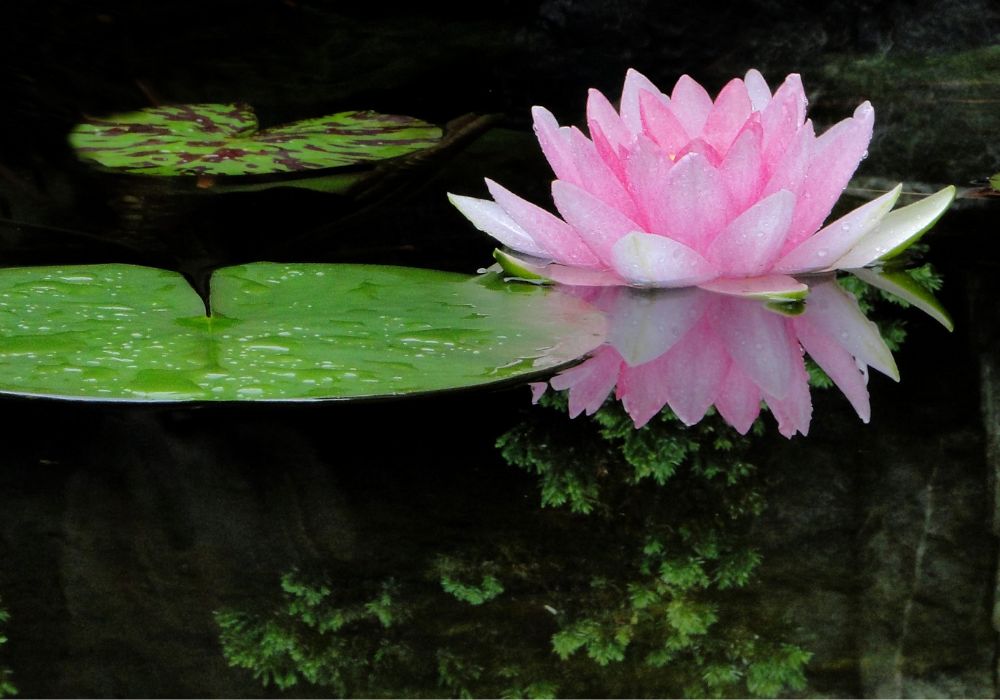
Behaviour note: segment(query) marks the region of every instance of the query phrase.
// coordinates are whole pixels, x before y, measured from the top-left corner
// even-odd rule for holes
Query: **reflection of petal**
[[[729,360],[722,343],[707,318],[685,334],[684,338],[661,357],[667,358],[663,364],[661,376],[664,383],[667,401],[678,418],[688,425],[692,425],[700,421],[719,393],[729,367]]]
[[[808,381],[808,375],[805,369],[801,350],[796,340],[791,337],[786,337],[790,353],[795,358],[788,366],[790,380],[787,393],[782,397],[776,397],[764,392],[764,399],[778,422],[780,433],[790,439],[796,432],[807,436],[812,412],[812,407]]]
[[[592,357],[583,363],[564,371],[551,380],[552,387],[557,390],[569,389],[569,412],[571,417],[576,417],[582,412],[592,415],[598,410],[610,394],[616,383],[622,362],[617,352],[611,346],[605,346],[594,353]]]
[[[667,399],[666,383],[663,376],[666,364],[670,362],[668,353],[637,367],[623,367],[620,375],[616,394],[637,428],[642,427],[666,405]]]
[[[876,327],[862,314],[857,303],[832,277],[815,278],[810,296],[795,314],[774,313],[759,300],[723,295],[699,289],[669,290],[639,290],[627,287],[575,288],[572,294],[604,312],[608,320],[607,344],[581,365],[564,371],[550,382],[555,389],[568,389],[571,416],[597,411],[613,389],[637,427],[641,427],[668,405],[679,420],[691,426],[701,420],[712,405],[741,434],[750,430],[764,401],[777,421],[781,435],[807,434],[813,410],[804,358],[806,351],[845,395],[865,423],[871,418],[866,378],[868,365],[895,377],[895,363]]]
[[[870,406],[867,385],[867,373],[860,370],[854,357],[843,345],[821,331],[811,321],[807,312],[804,316],[791,320],[797,337],[810,357],[819,365],[850,402],[863,422],[868,423],[870,419]]]
[[[759,414],[761,401],[761,393],[759,388],[739,367],[735,362],[731,362],[726,377],[723,382],[715,402],[715,406],[724,419],[741,434],[746,434]]]
[[[792,379],[791,369],[794,365],[794,358],[791,352],[785,318],[768,311],[759,302],[737,299],[726,299],[719,306],[714,319],[716,331],[725,344],[727,352],[746,375],[766,393],[775,397],[784,397],[787,393]]]
[[[609,310],[610,321],[608,340],[630,366],[641,365],[656,358],[668,350],[689,331],[702,315],[711,295],[698,289],[690,288],[659,292],[618,287],[614,305]]]
[[[844,346],[847,351],[861,362],[876,369],[898,382],[899,376],[895,362],[876,325],[863,314],[853,296],[841,288],[834,279],[815,283],[812,287],[807,306],[807,317],[811,324]]]

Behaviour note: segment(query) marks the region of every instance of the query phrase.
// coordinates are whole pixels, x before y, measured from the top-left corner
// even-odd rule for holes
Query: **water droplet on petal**
[[[821,249],[817,251],[817,257],[821,258],[825,258],[828,254],[828,250],[826,249]]]

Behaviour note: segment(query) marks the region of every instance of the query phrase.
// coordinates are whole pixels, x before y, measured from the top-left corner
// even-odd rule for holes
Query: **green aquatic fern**
[[[2,657],[0,657],[0,698],[16,696],[19,692],[13,682],[13,675],[11,670],[2,664]],[[4,631],[4,628],[9,620],[9,613],[3,606],[2,600],[0,600],[0,652],[7,643],[8,639]]]

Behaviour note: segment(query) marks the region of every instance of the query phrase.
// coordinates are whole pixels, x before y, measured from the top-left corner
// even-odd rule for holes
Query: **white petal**
[[[449,201],[480,230],[488,234],[510,248],[533,256],[548,257],[548,253],[534,241],[528,233],[515,222],[499,205],[492,201],[448,193]]]
[[[644,286],[677,287],[696,285],[718,277],[718,270],[696,251],[681,243],[663,236],[638,232],[631,232],[619,239],[612,248],[612,264],[615,270],[631,284]]]
[[[956,190],[954,186],[949,186],[915,203],[891,212],[883,218],[879,225],[853,247],[849,252],[836,262],[835,269],[849,269],[862,267],[878,260],[884,260],[896,256],[917,240],[940,218],[954,199]]]
[[[902,188],[901,183],[889,192],[855,209],[822,229],[812,236],[806,239],[776,263],[774,270],[778,272],[793,274],[829,269],[837,265],[836,261],[842,257],[860,240],[871,232],[889,212],[897,200]]]

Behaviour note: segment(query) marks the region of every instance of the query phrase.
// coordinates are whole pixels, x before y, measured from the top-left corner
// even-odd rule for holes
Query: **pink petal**
[[[591,89],[588,94],[587,111],[587,122],[593,138],[595,125],[606,138],[615,151],[630,144],[634,137],[615,109],[604,95],[596,89]]]
[[[795,196],[786,190],[781,190],[759,201],[730,223],[707,248],[705,257],[719,268],[722,275],[736,277],[743,276],[752,277],[760,275],[770,268],[780,251],[789,227],[795,205]]]
[[[629,366],[638,366],[654,359],[667,351],[682,338],[703,315],[715,297],[696,288],[666,289],[653,293],[628,287],[622,287],[614,290],[618,295],[607,312],[610,326],[607,333],[607,341],[618,351]]]
[[[808,120],[796,133],[792,141],[777,161],[771,162],[764,160],[764,170],[768,175],[766,183],[762,191],[762,196],[766,196],[781,189],[785,189],[799,194],[803,186],[813,153],[815,139],[812,122]]]
[[[535,105],[532,109],[534,131],[545,156],[557,178],[573,182],[578,181],[580,176],[576,169],[575,162],[569,140],[569,128],[560,128],[553,115],[546,108]]]
[[[827,217],[865,154],[872,135],[874,112],[870,104],[866,101],[855,112],[854,116],[835,125],[816,140],[806,177],[799,192],[798,202],[787,244],[787,250],[816,231]]]
[[[609,270],[594,270],[576,267],[553,264],[545,267],[545,275],[552,281],[563,285],[574,286],[599,287],[612,287],[626,284],[625,280],[616,273]]]
[[[673,164],[660,148],[645,136],[640,135],[627,155],[624,166],[629,189],[637,208],[637,220],[643,230],[655,229],[653,218],[660,212],[660,204],[666,195],[667,175]]]
[[[808,237],[779,260],[774,267],[775,271],[796,274],[815,271],[829,268],[846,254],[857,242],[874,228],[893,207],[901,191],[901,183],[896,188],[856,209],[830,224],[812,236]]]
[[[650,222],[654,232],[667,235],[699,251],[703,250],[724,227],[730,217],[731,208],[727,190],[718,171],[701,155],[693,152],[675,163],[664,180],[664,195],[659,202],[650,203]]]
[[[517,196],[490,179],[485,180],[491,195],[516,224],[524,230],[546,251],[548,257],[557,262],[588,267],[599,267],[600,262],[595,254],[586,245],[571,226],[547,211]]]
[[[870,406],[867,385],[867,373],[860,370],[854,357],[838,342],[814,326],[808,319],[808,310],[805,315],[791,320],[797,338],[811,358],[821,367],[842,392],[852,405],[863,422],[868,423],[870,419]]]
[[[600,157],[618,179],[623,183],[627,183],[627,179],[622,161],[622,154],[628,151],[625,149],[620,150],[615,148],[604,134],[598,123],[592,123],[589,128],[594,146],[597,152]]]
[[[790,276],[777,274],[769,274],[756,277],[732,278],[722,278],[700,284],[698,288],[718,294],[758,300],[777,301],[803,300],[807,297],[809,290],[808,286]]]
[[[779,432],[786,437],[791,438],[797,432],[807,436],[811,418],[812,408],[808,379],[808,375],[804,367],[802,356],[797,340],[789,337],[790,350],[796,359],[790,367],[791,375],[790,385],[786,395],[780,398],[772,396],[765,392],[763,397],[772,413],[778,421]]]
[[[845,255],[835,263],[837,269],[859,268],[868,265],[877,260],[889,259],[900,253],[924,234],[949,207],[955,196],[956,191],[954,186],[949,186],[914,203],[890,212]]]
[[[609,346],[604,346],[596,351],[593,356],[581,364],[560,373],[549,381],[555,390],[569,390],[569,416],[574,418],[584,411],[590,416],[599,409],[610,394],[617,381],[622,362],[617,352]]]
[[[631,284],[643,286],[674,287],[692,286],[719,276],[716,268],[698,253],[684,244],[663,236],[632,231],[619,239],[612,248],[612,268]]]
[[[630,232],[641,229],[637,223],[616,209],[576,185],[557,179],[552,185],[552,191],[555,204],[565,220],[572,226],[587,245],[606,264],[611,265],[613,260],[612,247],[621,237]]]
[[[853,296],[844,290],[833,278],[812,284],[805,314],[812,325],[844,346],[846,350],[858,360],[897,381],[900,377],[895,362],[876,325],[863,314]]]
[[[793,355],[784,318],[769,311],[760,302],[726,297],[719,305],[714,319],[716,332],[722,340],[729,355],[745,374],[763,391],[772,396],[783,397],[788,393],[796,358],[801,364],[801,358]]]
[[[577,173],[582,174],[578,180],[567,180],[589,192],[626,215],[632,217],[636,215],[635,204],[619,178],[600,156],[594,144],[576,127],[571,127],[568,136]]]
[[[669,99],[646,77],[634,69],[628,69],[626,76],[620,106],[621,117],[623,122],[633,135],[637,135],[643,132],[643,123],[640,110],[640,92],[647,92],[654,96],[665,108],[669,103]]]
[[[675,160],[679,160],[690,153],[696,153],[704,157],[710,163],[713,168],[717,168],[722,163],[722,155],[710,144],[702,138],[695,138],[689,142],[684,148],[677,152]]]
[[[773,163],[779,159],[805,121],[805,114],[807,102],[800,76],[796,74],[790,74],[778,89],[769,103],[761,112],[761,121],[764,132],[763,144],[766,163]]]
[[[530,387],[532,395],[532,405],[537,404],[545,393],[548,387],[547,382],[531,382],[527,385]]]
[[[760,412],[761,393],[759,389],[739,367],[735,362],[731,362],[726,376],[715,400],[715,406],[722,417],[741,434],[744,435],[749,431]]]
[[[759,197],[763,183],[762,129],[758,123],[749,123],[736,138],[726,154],[719,170],[731,200],[734,211],[738,213],[746,210]]]
[[[752,110],[750,97],[746,86],[742,80],[736,78],[729,82],[720,92],[706,121],[703,133],[705,140],[721,153],[725,154],[747,120]]]
[[[769,87],[760,72],[755,69],[751,69],[747,73],[744,78],[753,111],[758,112],[765,108],[771,99],[771,93]]]
[[[664,374],[671,357],[668,352],[652,361],[636,367],[623,367],[619,376],[617,393],[626,411],[632,419],[636,428],[640,428],[661,411],[667,402],[667,391]]]
[[[706,90],[688,75],[682,75],[675,85],[671,95],[670,109],[684,128],[689,138],[693,139],[701,135],[707,119],[713,107],[712,99]]]
[[[687,425],[693,425],[701,420],[718,395],[729,368],[730,362],[722,343],[712,330],[710,323],[704,321],[691,330],[667,353],[663,356],[666,360],[663,365],[662,380],[665,384],[667,401],[678,418]]]
[[[684,127],[663,100],[649,92],[641,91],[639,95],[640,114],[643,133],[661,147],[671,159],[675,158],[677,153],[685,146],[690,139]]]
[[[535,242],[532,237],[507,214],[496,202],[448,193],[449,201],[478,229],[490,235],[509,248],[534,256],[549,257],[547,249]]]

